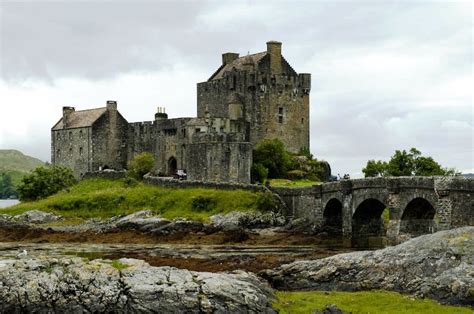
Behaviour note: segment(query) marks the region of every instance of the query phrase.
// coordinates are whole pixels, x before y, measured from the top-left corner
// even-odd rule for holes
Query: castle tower
[[[255,146],[263,139],[280,138],[291,152],[297,152],[304,147],[309,148],[309,94],[311,86],[311,74],[298,74],[285,59],[282,55],[282,42],[268,41],[266,51],[241,57],[236,53],[226,53],[222,55],[222,64],[212,76],[206,82],[198,83],[197,88],[198,117],[204,117],[207,111],[211,117],[218,117],[234,119],[241,117],[250,123],[250,140]]]

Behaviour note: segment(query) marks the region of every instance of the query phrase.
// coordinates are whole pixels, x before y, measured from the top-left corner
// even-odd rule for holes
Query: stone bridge
[[[340,234],[353,237],[386,236],[392,241],[397,241],[402,235],[415,236],[440,230],[469,225],[474,225],[474,180],[462,177],[391,177],[389,178],[373,178],[345,180],[302,188],[278,188],[272,187],[271,190],[279,195],[287,205],[288,209],[287,216],[295,218],[306,218],[315,228],[331,233]]]

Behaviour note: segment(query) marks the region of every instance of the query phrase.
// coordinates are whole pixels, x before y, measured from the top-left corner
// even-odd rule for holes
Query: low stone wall
[[[91,179],[95,178],[112,179],[121,179],[126,177],[127,172],[125,171],[105,170],[106,171],[101,171],[89,172],[85,173],[82,177],[82,179]]]
[[[256,192],[266,192],[269,190],[264,186],[260,185],[242,184],[236,183],[214,182],[208,182],[188,180],[178,180],[169,178],[159,177],[148,175],[144,175],[144,183],[170,188],[209,188],[227,190],[244,190]]]

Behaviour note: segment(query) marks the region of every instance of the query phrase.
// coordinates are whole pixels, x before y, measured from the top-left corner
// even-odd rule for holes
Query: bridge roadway
[[[415,236],[436,231],[474,224],[474,179],[461,177],[391,177],[389,178],[373,178],[345,180],[301,188],[270,188],[273,192],[278,194],[287,206],[287,215],[296,218],[305,218],[316,228],[329,232],[353,237],[362,236],[386,236],[393,241],[404,235]]]

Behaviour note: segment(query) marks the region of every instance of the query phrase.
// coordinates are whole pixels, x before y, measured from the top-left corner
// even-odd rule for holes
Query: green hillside
[[[45,164],[44,162],[36,158],[25,155],[19,151],[15,150],[0,150],[0,199],[14,196],[16,188],[21,181],[25,174],[36,168]]]
[[[0,171],[11,171],[24,172],[28,172],[40,166],[44,165],[44,162],[36,158],[29,156],[25,155],[19,151],[15,150],[0,150]]]

